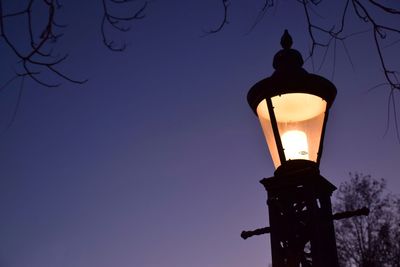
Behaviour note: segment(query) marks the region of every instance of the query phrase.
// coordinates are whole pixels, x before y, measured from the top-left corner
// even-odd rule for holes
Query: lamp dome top
[[[327,103],[327,108],[330,108],[335,98],[337,92],[335,85],[323,77],[315,74],[308,73],[302,66],[304,62],[300,52],[292,48],[293,40],[287,30],[285,30],[282,36],[281,41],[282,49],[275,54],[273,61],[274,73],[270,76],[258,82],[252,86],[247,95],[248,103],[256,114],[259,103],[265,99],[280,95],[292,93],[303,93],[318,96],[325,100]]]
[[[277,70],[287,70],[300,69],[302,66],[304,62],[302,57],[300,53],[296,50],[291,48],[293,43],[293,40],[289,33],[287,29],[285,29],[285,30],[281,38],[281,39],[280,43],[283,49],[278,52],[274,57],[273,63],[273,67]]]

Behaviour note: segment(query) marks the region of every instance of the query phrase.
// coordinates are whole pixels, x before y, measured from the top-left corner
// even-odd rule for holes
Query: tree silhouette
[[[335,211],[354,210],[364,207],[368,207],[370,211],[369,216],[361,216],[335,221],[335,226],[339,261],[343,267],[351,266],[368,267],[380,267],[387,266],[396,267],[400,266],[400,198],[391,194],[386,192],[386,183],[384,179],[377,180],[368,175],[358,173],[350,174],[350,181],[345,182],[340,186],[338,191],[335,196],[336,200],[333,206]]]

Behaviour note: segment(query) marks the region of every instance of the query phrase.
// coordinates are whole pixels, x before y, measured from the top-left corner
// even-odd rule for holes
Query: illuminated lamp
[[[275,174],[277,175],[306,168],[314,168],[318,169],[322,153],[324,134],[330,108],[336,96],[336,88],[330,81],[318,75],[309,73],[302,68],[304,62],[302,56],[298,51],[291,48],[293,41],[286,29],[281,41],[282,49],[275,56],[273,62],[274,72],[271,76],[256,83],[248,93],[247,99],[250,106],[259,119],[266,139],[272,160],[276,169]]]

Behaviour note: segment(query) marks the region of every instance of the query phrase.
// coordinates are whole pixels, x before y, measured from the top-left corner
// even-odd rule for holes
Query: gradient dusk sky
[[[6,129],[17,100],[18,82],[1,93],[0,182],[0,267],[213,267],[266,266],[271,262],[269,236],[256,237],[243,241],[240,237],[240,231],[266,226],[268,221],[265,191],[258,181],[273,174],[274,168],[258,121],[247,104],[246,95],[252,84],[273,73],[272,58],[280,48],[279,42],[284,29],[288,29],[294,40],[294,47],[305,56],[310,45],[302,8],[296,1],[280,1],[251,33],[247,33],[264,1],[231,1],[230,24],[218,34],[202,37],[203,31],[217,25],[222,14],[220,1],[151,1],[145,19],[132,24],[132,30],[121,37],[127,41],[128,47],[124,53],[112,53],[103,46],[100,33],[101,1],[64,1],[59,21],[68,25],[58,47],[59,51],[68,53],[70,57],[60,68],[75,78],[89,78],[83,86],[65,82],[60,88],[45,88],[27,80],[13,126]],[[372,33],[368,32],[348,40],[346,44],[354,63],[354,71],[340,43],[337,47],[335,71],[333,75],[332,49],[322,69],[315,72],[333,81],[339,91],[329,117],[320,169],[322,174],[337,186],[348,179],[348,172],[359,172],[386,179],[391,192],[400,194],[400,144],[396,139],[393,120],[385,137],[389,92],[388,88],[369,89],[384,80],[372,42]],[[1,61],[0,82],[11,77],[15,60],[1,42]],[[385,49],[390,56],[387,61],[399,69],[399,45]],[[314,72],[309,60],[304,66],[308,71]],[[15,35],[22,31],[21,25],[15,25]],[[336,10],[336,6],[326,6],[324,10]]]

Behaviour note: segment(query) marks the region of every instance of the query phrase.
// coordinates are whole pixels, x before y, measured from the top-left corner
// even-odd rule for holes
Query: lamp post
[[[248,101],[250,106],[259,119],[262,127],[275,168],[274,176],[270,178],[265,178],[260,181],[267,191],[268,201],[270,226],[252,231],[242,232],[243,238],[265,233],[271,233],[272,267],[297,267],[301,266],[338,267],[338,262],[330,196],[336,187],[319,174],[319,165],[322,153],[324,134],[330,108],[336,96],[336,88],[331,82],[320,76],[309,73],[302,68],[303,62],[301,54],[296,50],[292,49],[292,39],[286,29],[281,40],[282,49],[274,56],[273,65],[275,71],[271,76],[256,83],[250,90],[248,94]]]

